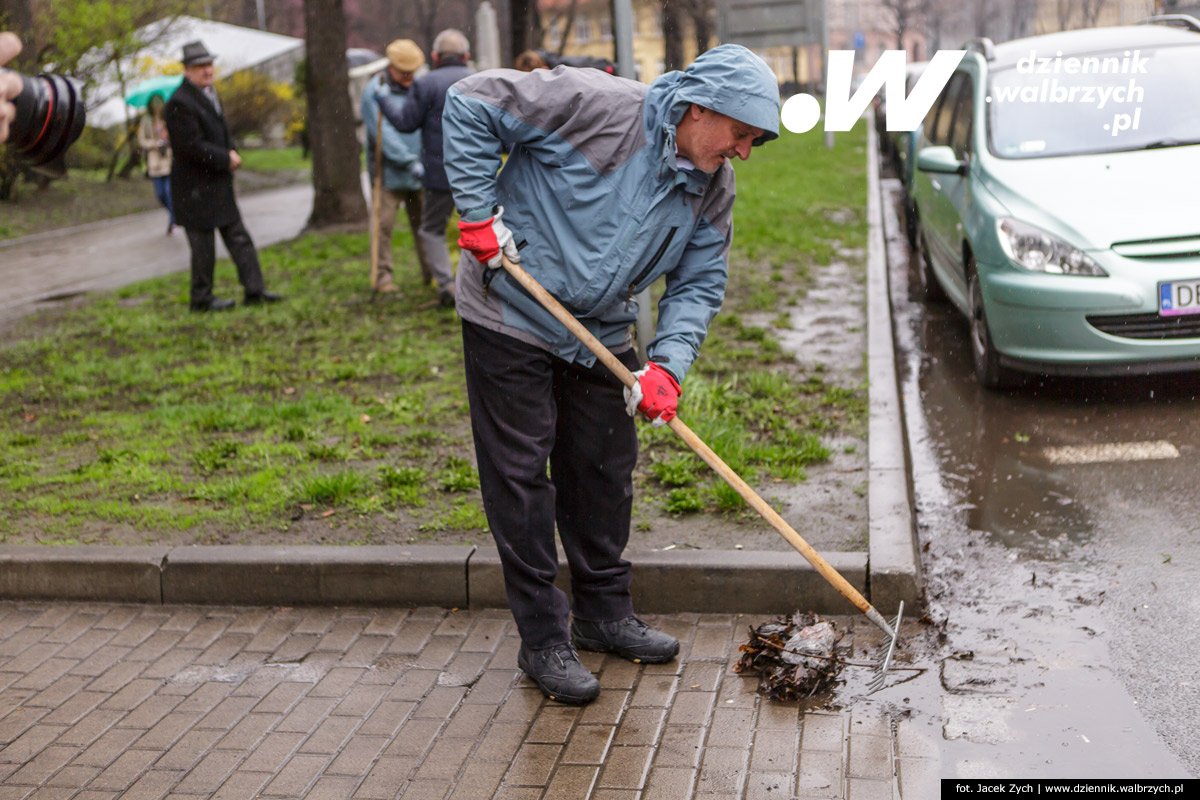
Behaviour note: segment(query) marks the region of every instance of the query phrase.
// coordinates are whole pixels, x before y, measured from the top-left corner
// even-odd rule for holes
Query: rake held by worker
[[[753,508],[836,589],[885,634],[878,671],[870,686],[873,691],[883,686],[896,647],[903,606],[901,601],[895,622],[891,624],[835,569],[729,466],[675,415],[667,424],[684,442]],[[525,270],[506,256],[502,256],[502,263],[505,270],[567,328],[627,387],[634,387],[638,382],[633,373]]]

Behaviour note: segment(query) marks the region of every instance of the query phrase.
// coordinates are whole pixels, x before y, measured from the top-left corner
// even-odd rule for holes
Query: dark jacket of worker
[[[425,171],[424,186],[433,190],[450,191],[450,185],[446,175],[443,158],[443,134],[442,115],[447,92],[451,85],[472,73],[462,56],[444,56],[439,59],[438,66],[415,80],[406,99],[386,96],[380,98],[380,109],[391,124],[400,132],[410,132],[420,129],[422,138],[422,161]]]

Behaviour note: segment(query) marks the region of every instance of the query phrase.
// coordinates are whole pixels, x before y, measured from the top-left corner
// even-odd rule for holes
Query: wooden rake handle
[[[383,113],[381,108],[377,108],[377,117],[374,154],[374,175],[372,201],[370,239],[370,272],[369,277],[372,294],[376,291],[380,250],[383,245],[380,234],[381,195],[383,182],[382,169],[382,135]]]
[[[787,541],[836,589],[888,635],[895,638],[895,631],[869,602],[730,467],[676,416],[667,424],[698,456],[716,472]],[[633,387],[637,380],[628,368],[531,276],[521,267],[502,255],[503,266],[514,278],[581,341],[607,367],[628,387]]]

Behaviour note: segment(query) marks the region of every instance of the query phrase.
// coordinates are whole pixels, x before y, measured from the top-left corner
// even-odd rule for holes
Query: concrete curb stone
[[[161,572],[170,548],[163,546],[134,546],[128,547],[84,546],[0,545],[0,598],[162,603]]]
[[[670,551],[640,551],[626,553],[633,566],[634,608],[646,614],[697,613],[734,613],[779,614],[801,609],[824,614],[851,614],[855,609],[796,552],[678,550]],[[470,608],[507,608],[498,550],[493,547],[477,547],[468,564]],[[866,589],[866,553],[824,553],[827,560],[859,591]],[[560,559],[557,586],[569,592],[567,563]]]
[[[204,546],[172,548],[165,561],[161,578],[163,603],[178,604],[220,604],[263,605],[374,604],[416,606],[467,607],[466,566],[474,547],[426,545],[411,547],[381,545],[356,547],[292,546]]]
[[[494,547],[422,546],[313,546],[282,547],[232,546],[148,547],[93,546],[61,547],[24,546],[0,547],[0,598],[80,600],[182,605],[379,605],[485,609],[507,607],[498,550]],[[825,614],[853,613],[849,605],[798,553],[686,550],[630,552],[636,608],[646,613],[783,613],[799,609]],[[866,584],[866,553],[826,553],[827,560],[861,592]],[[569,592],[567,563],[560,561],[559,586]]]
[[[868,494],[870,589],[871,603],[886,615],[896,609],[901,600],[914,612],[919,606],[922,593],[904,425],[896,371],[884,222],[885,212],[882,207],[878,172],[877,135],[873,126],[868,123],[868,306],[869,464]]]

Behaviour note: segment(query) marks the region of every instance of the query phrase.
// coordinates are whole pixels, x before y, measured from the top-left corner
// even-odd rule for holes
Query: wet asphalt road
[[[188,270],[190,256],[186,236],[181,228],[168,237],[165,233],[166,213],[156,210],[0,243],[0,326],[41,307],[52,305],[91,291],[117,288],[142,279]],[[307,183],[238,196],[238,203],[256,246],[261,247],[297,236],[306,224],[312,207],[313,187]],[[237,283],[231,279],[232,272],[217,271],[218,293],[238,300]],[[218,235],[217,240],[218,259],[228,256]]]
[[[1200,498],[1194,488],[1200,445],[1200,376],[1115,380],[1037,380],[1014,392],[994,393],[979,388],[972,372],[965,319],[949,304],[924,304],[909,297],[909,277],[917,278],[901,233],[891,228],[888,239],[902,388],[913,451],[915,492],[941,686],[943,777],[1180,777],[1200,774],[1200,656]],[[937,709],[929,684],[908,698],[918,717]]]

